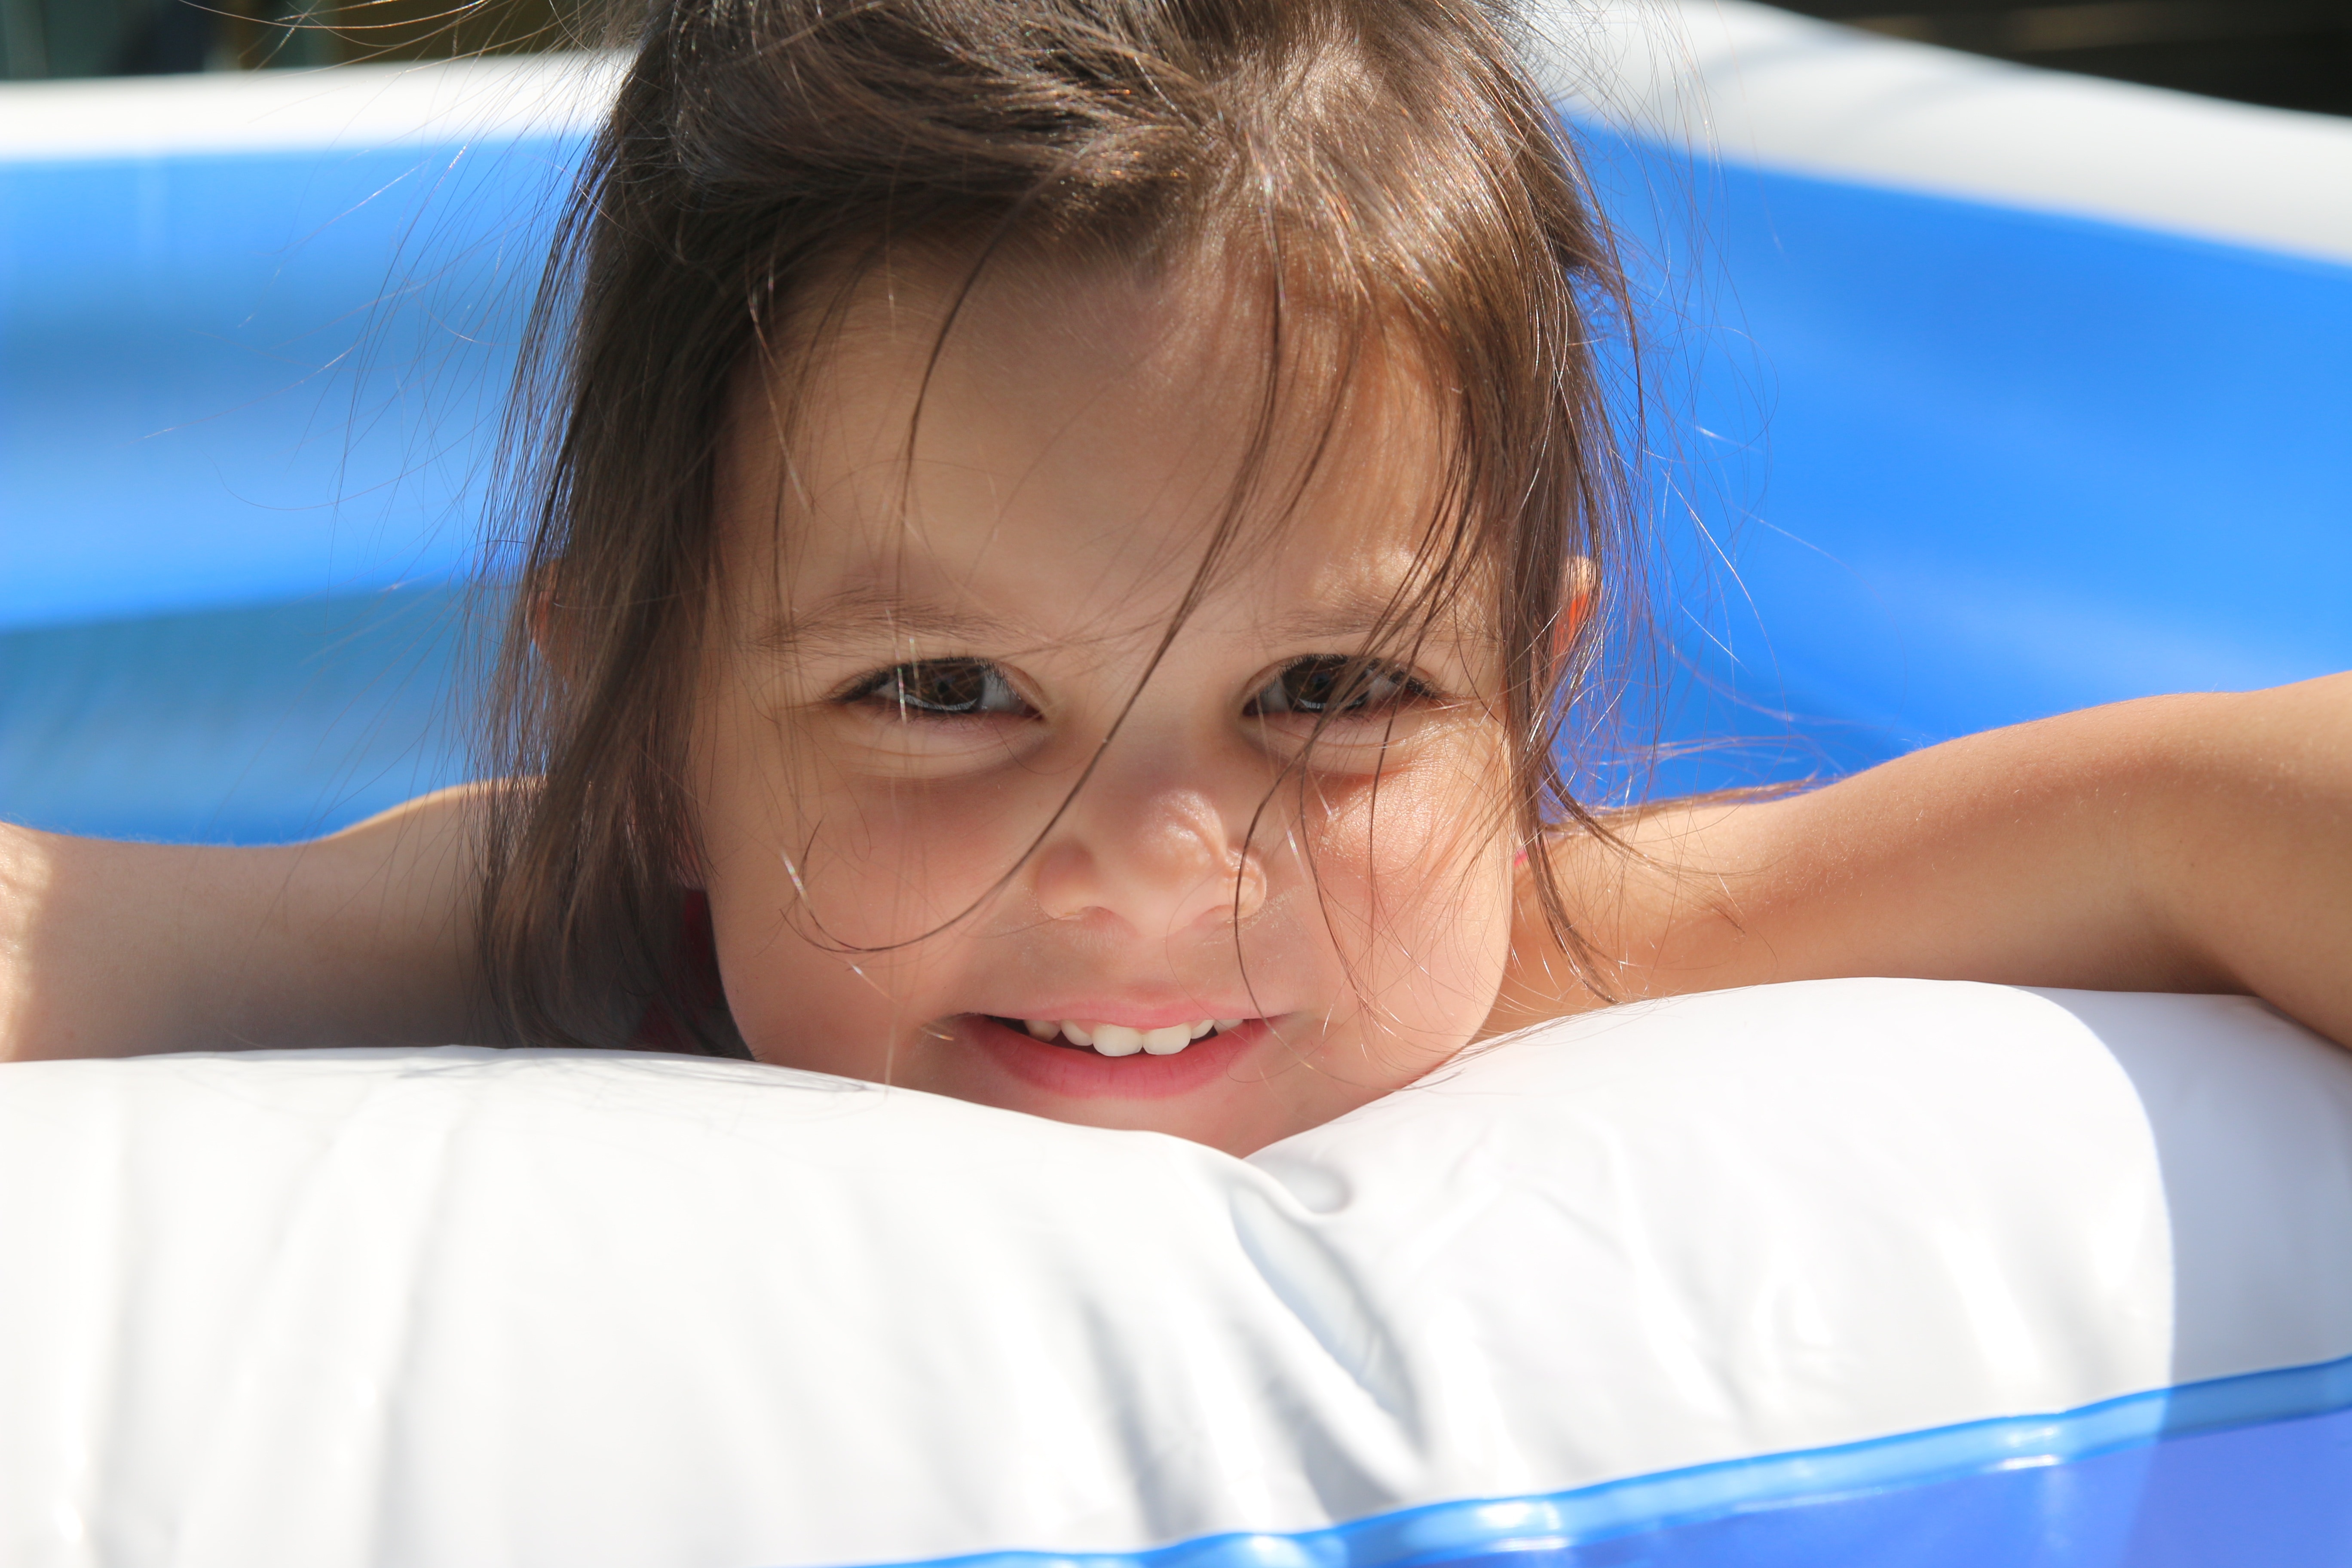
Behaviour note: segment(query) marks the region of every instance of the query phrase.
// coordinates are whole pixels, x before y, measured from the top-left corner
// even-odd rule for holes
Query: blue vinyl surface
[[[1658,769],[1654,790],[1822,775],[1979,728],[2147,692],[2253,687],[2352,666],[2352,269],[2093,222],[1730,166],[1696,168],[1596,139],[1596,162],[1647,290],[1666,685],[1634,706],[1696,752]],[[497,416],[569,146],[528,142],[495,147],[0,164],[0,815],[63,829],[253,841],[316,832],[465,773],[440,614],[418,611],[473,562]],[[1643,786],[1596,765],[1594,794]]]
[[[473,563],[482,488],[528,295],[544,258],[549,212],[574,151],[556,143],[514,142],[480,149],[411,147],[365,153],[292,152],[0,163],[0,628],[231,606],[447,577]]]
[[[414,147],[356,154],[298,152],[0,164],[0,816],[60,829],[118,836],[242,843],[291,838],[340,826],[466,773],[462,689],[451,685],[452,656],[520,325],[574,146],[527,141],[477,149]]]
[[[0,812],[40,825],[103,836],[202,842],[272,842],[323,833],[464,775],[465,715],[453,695],[468,646],[467,595],[448,585],[311,596],[229,610],[199,610],[0,632]]]
[[[1670,700],[1670,733],[1758,739],[1664,777],[1671,785],[1801,775],[1809,751],[1833,772],[1965,732],[2172,689],[2249,689],[2352,667],[2352,268],[2095,221],[1729,165],[1702,167],[1594,136],[1595,166],[1648,292],[1664,545],[1673,561],[1662,619],[1687,682]]]

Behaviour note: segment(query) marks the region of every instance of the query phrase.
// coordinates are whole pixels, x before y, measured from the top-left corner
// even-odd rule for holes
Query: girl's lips
[[[1162,1099],[1179,1095],[1227,1076],[1235,1059],[1266,1033],[1266,1021],[1251,1018],[1236,1027],[1195,1041],[1178,1053],[1160,1057],[1142,1053],[1113,1058],[1073,1046],[1038,1041],[1024,1030],[986,1016],[967,1014],[958,1016],[950,1026],[958,1036],[1025,1084],[1066,1100]]]
[[[1024,1019],[1118,1024],[1142,1031],[1222,1017],[1249,1019],[1258,1016],[1259,1004],[1246,1001],[1222,1011],[1207,1011],[1197,998],[1172,1005],[1139,1006],[1123,1003],[1080,999],[1020,1012],[996,1012],[989,1015],[1018,1024]]]

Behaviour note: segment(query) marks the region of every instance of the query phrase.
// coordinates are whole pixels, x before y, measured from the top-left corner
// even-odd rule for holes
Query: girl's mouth
[[[953,1034],[1018,1079],[1059,1100],[1158,1099],[1193,1091],[1229,1076],[1245,1051],[1266,1036],[1269,1022],[1262,1018],[1202,1020],[1148,1030],[1090,1020],[1032,1020],[967,1013],[949,1023]]]
[[[1118,1058],[1141,1053],[1156,1056],[1172,1056],[1185,1051],[1193,1042],[1232,1032],[1249,1019],[1208,1019],[1145,1029],[1108,1022],[1045,1019],[1018,1019],[991,1016],[990,1021],[1010,1029],[1020,1029],[1042,1042],[1092,1051],[1103,1057]]]

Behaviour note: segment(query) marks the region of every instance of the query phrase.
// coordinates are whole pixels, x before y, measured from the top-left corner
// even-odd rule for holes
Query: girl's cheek
[[[1381,775],[1322,791],[1328,814],[1317,837],[1317,883],[1340,960],[1362,994],[1367,1050],[1400,1052],[1400,1065],[1429,1066],[1465,1043],[1489,1014],[1507,960],[1513,887],[1509,835],[1486,782],[1502,763],[1480,749],[1422,758]]]
[[[915,940],[950,923],[986,891],[1014,855],[985,799],[951,799],[942,793],[880,788],[845,776],[800,738],[746,706],[713,715],[696,749],[696,803],[721,973],[730,1006],[754,1055],[778,1064],[869,1079],[886,1077],[891,1064],[870,1057],[901,1033],[897,999],[924,994],[924,971],[953,939]]]
[[[955,916],[987,889],[970,846],[925,840],[903,819],[880,831],[876,825],[812,816],[782,826],[797,837],[770,837],[762,847],[747,844],[733,874],[713,879],[712,909],[726,996],[753,1056],[774,1064],[877,1081],[896,1081],[904,1078],[903,1044],[925,1021],[919,1001],[937,989],[937,973],[953,970],[959,952]],[[797,856],[778,846],[798,844]]]
[[[908,942],[946,930],[983,906],[1019,862],[1035,827],[1025,812],[983,785],[959,789],[912,787],[878,791],[852,788],[803,795],[814,809],[797,814],[799,889],[803,910],[845,941],[871,949]]]
[[[952,922],[984,897],[1024,848],[1023,803],[1001,782],[979,777],[935,781],[883,779],[845,767],[831,754],[821,725],[813,732],[764,719],[745,706],[710,733],[701,771],[704,841],[711,847],[714,876],[761,887],[761,898],[791,925],[831,946],[884,950]]]

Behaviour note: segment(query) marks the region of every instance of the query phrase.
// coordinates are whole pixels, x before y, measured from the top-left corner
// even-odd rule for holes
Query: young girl
[[[2109,988],[2249,990],[2352,1043],[2352,687],[2342,678],[2266,693],[2138,702],[1952,743],[1800,797],[1592,816],[1564,788],[1557,755],[1564,714],[1608,707],[1608,632],[1627,621],[1638,545],[1595,345],[1628,314],[1608,240],[1506,16],[1479,0],[676,0],[654,7],[551,273],[540,343],[554,392],[495,700],[499,784],[441,795],[319,843],[268,851],[110,846],[13,832],[0,849],[0,1025],[16,1056],[447,1038],[721,1050],[1097,1125],[1157,1129],[1243,1152],[1408,1084],[1476,1040],[1605,1001],[1777,980],[1878,973]]]

